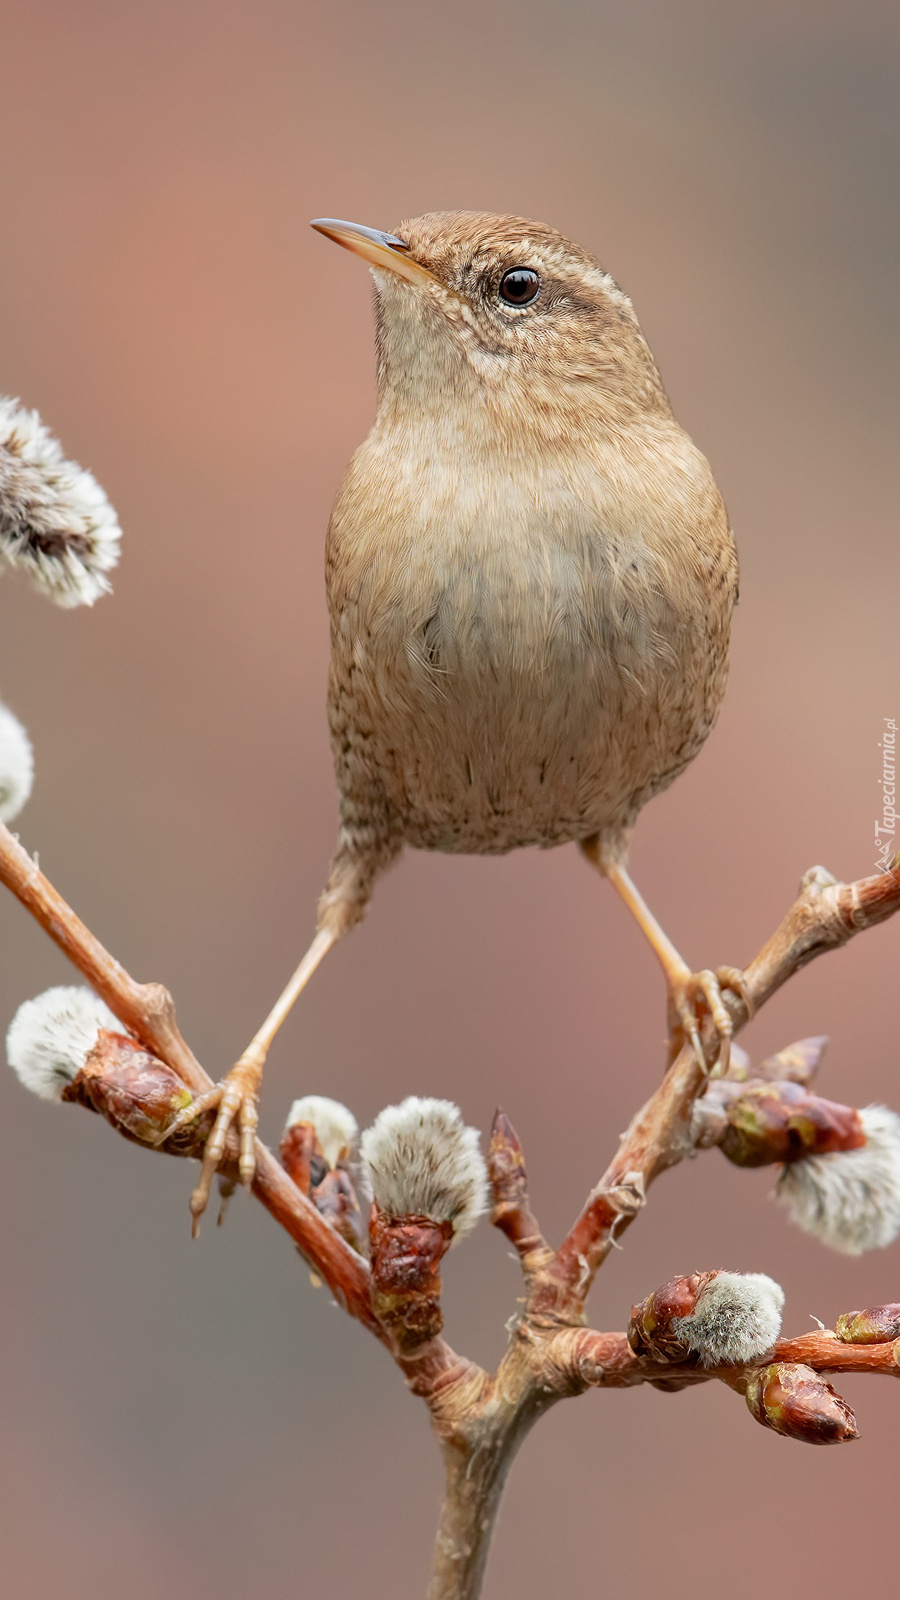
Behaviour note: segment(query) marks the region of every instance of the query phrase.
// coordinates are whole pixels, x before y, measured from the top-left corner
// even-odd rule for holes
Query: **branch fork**
[[[491,1219],[516,1249],[525,1279],[525,1305],[512,1324],[506,1351],[494,1376],[454,1352],[441,1336],[439,1267],[453,1228],[422,1215],[390,1216],[375,1206],[370,1231],[370,1264],[338,1231],[337,1218],[347,1212],[334,1194],[324,1217],[311,1199],[310,1164],[291,1165],[299,1185],[258,1139],[253,1190],[339,1304],[382,1342],[400,1367],[409,1389],[426,1402],[445,1457],[447,1483],[428,1600],[476,1600],[496,1512],[510,1462],[531,1426],[550,1405],[591,1388],[629,1387],[645,1383],[672,1390],[718,1380],[745,1395],[757,1421],[810,1442],[855,1438],[853,1417],[821,1375],[863,1371],[900,1377],[900,1307],[888,1306],[842,1316],[836,1329],[775,1342],[750,1362],[704,1365],[695,1352],[635,1350],[624,1332],[604,1333],[585,1327],[585,1303],[596,1271],[646,1204],[650,1186],[660,1174],[715,1141],[709,1118],[691,1116],[702,1095],[729,1102],[688,1045],[633,1120],[610,1163],[557,1250],[548,1243],[531,1205],[523,1149],[507,1116],[498,1111],[490,1141]],[[135,982],[76,916],[14,837],[0,823],[0,877],[120,1020],[127,1034],[104,1033],[66,1097],[98,1109],[126,1136],[152,1147],[163,1107],[206,1095],[213,1085],[180,1034],[168,990]],[[775,992],[808,962],[900,910],[900,868],[845,885],[817,866],[804,876],[796,902],[744,973],[744,990],[723,993],[735,1035]],[[163,1148],[180,1155],[202,1156],[211,1114],[197,1115]],[[237,1138],[229,1134],[226,1175],[237,1173]]]

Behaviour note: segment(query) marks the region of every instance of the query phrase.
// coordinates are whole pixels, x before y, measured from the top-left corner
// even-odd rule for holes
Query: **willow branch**
[[[662,1083],[633,1120],[615,1156],[556,1255],[536,1282],[531,1303],[537,1314],[580,1316],[589,1286],[616,1239],[641,1210],[648,1187],[659,1174],[693,1152],[690,1125],[691,1106],[706,1082],[705,1071],[688,1045],[680,1053]],[[858,932],[882,922],[900,910],[900,868],[849,884],[838,883],[824,868],[814,867],[803,877],[799,895],[778,928],[744,972],[746,1002],[730,992],[724,996],[736,1033],[785,982],[815,957],[843,945]],[[703,1043],[712,1046],[712,1033],[708,1027]]]
[[[702,1367],[694,1363],[665,1362],[634,1354],[624,1333],[605,1333],[583,1328],[562,1330],[546,1348],[546,1361],[571,1385],[570,1394],[589,1388],[620,1388],[652,1383],[675,1389],[714,1380],[725,1381],[731,1387],[740,1387],[741,1380],[753,1366]],[[802,1364],[822,1373],[876,1373],[900,1378],[900,1339],[872,1344],[849,1344],[837,1339],[829,1329],[776,1342],[765,1361]]]
[[[143,1047],[170,1067],[196,1096],[213,1085],[180,1034],[170,993],[159,984],[138,984],[92,934],[47,879],[15,837],[0,822],[0,879],[27,909]],[[256,1143],[257,1169],[252,1191],[293,1240],[306,1261],[324,1281],[340,1305],[378,1337],[384,1338],[370,1306],[368,1266],[326,1223],[261,1142]]]
[[[370,1268],[333,1230],[266,1148],[257,1142],[257,1174],[252,1188],[343,1307],[387,1345],[413,1392],[425,1400],[444,1452],[447,1486],[430,1593],[431,1600],[475,1600],[502,1485],[515,1451],[536,1418],[558,1400],[594,1387],[628,1387],[648,1382],[670,1390],[715,1379],[745,1389],[756,1367],[704,1367],[635,1355],[623,1333],[601,1333],[572,1325],[579,1321],[590,1281],[616,1238],[643,1206],[650,1181],[691,1152],[690,1109],[706,1081],[702,1065],[686,1047],[623,1137],[616,1156],[558,1252],[550,1251],[530,1204],[524,1160],[516,1132],[502,1112],[495,1119],[490,1155],[494,1221],[516,1248],[530,1285],[529,1303],[511,1330],[509,1345],[495,1377],[455,1353],[440,1337],[428,1338],[418,1348],[401,1350],[374,1314]],[[0,880],[7,885],[103,999],[133,1037],[198,1096],[212,1084],[179,1032],[172,998],[164,987],[138,984],[87,929],[5,827],[0,824]],[[900,870],[851,885],[838,884],[820,869],[812,869],[786,918],[745,972],[746,1000],[725,996],[736,1031],[794,973],[811,959],[900,910]],[[848,1345],[827,1331],[777,1343],[765,1359],[830,1373],[867,1371],[900,1376],[900,1340]],[[233,1164],[237,1145],[232,1135],[226,1156]]]

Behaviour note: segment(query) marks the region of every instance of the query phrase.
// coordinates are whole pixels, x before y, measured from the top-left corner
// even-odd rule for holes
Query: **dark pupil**
[[[530,303],[537,295],[540,282],[537,272],[532,269],[517,268],[506,271],[500,283],[499,290],[501,298],[508,303],[518,306]]]

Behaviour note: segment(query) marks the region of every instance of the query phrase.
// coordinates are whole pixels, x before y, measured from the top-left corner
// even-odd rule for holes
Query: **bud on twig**
[[[99,1029],[120,1030],[121,1025],[108,1007],[94,991],[84,986],[57,986],[22,1004],[14,1016],[7,1033],[6,1046],[9,1064],[25,1086],[42,1098],[61,1099],[67,1086],[84,1066],[87,1057],[97,1041]]]
[[[365,1254],[366,1231],[353,1179],[349,1171],[342,1165],[327,1171],[320,1182],[311,1188],[310,1197],[320,1214],[351,1247],[360,1254]]]
[[[279,1158],[287,1174],[302,1193],[309,1196],[313,1178],[319,1182],[328,1169],[313,1124],[309,1122],[289,1123],[283,1131],[279,1146]]]
[[[372,1277],[372,1305],[379,1322],[392,1333],[398,1352],[408,1355],[442,1331],[440,1263],[452,1243],[452,1225],[423,1215],[394,1217],[384,1212],[376,1202],[372,1207],[370,1225],[370,1265]]]
[[[34,411],[27,410],[16,400],[0,397],[0,571],[5,565],[25,572],[45,595],[60,606],[91,605],[110,588],[107,574],[118,562],[120,533],[116,515],[105,494],[91,474],[64,457],[61,448]]]
[[[672,1279],[632,1310],[627,1339],[636,1354],[681,1364],[694,1357],[705,1366],[745,1364],[770,1350],[780,1331],[784,1295],[779,1285],[766,1275],[713,1271]]]
[[[777,1162],[783,1165],[775,1193],[796,1224],[838,1251],[854,1254],[890,1244],[900,1233],[900,1118],[888,1109],[877,1105],[858,1110],[810,1094],[806,1086],[824,1048],[824,1037],[801,1041],[761,1065],[759,1072],[792,1072],[793,1078],[739,1082],[729,1078],[712,1081],[692,1109],[691,1136],[696,1149],[718,1146],[732,1163],[748,1168]]]
[[[20,813],[30,796],[33,780],[33,751],[26,730],[9,709],[0,702],[0,822],[9,823]]]
[[[410,1097],[399,1106],[386,1108],[361,1138],[362,1155],[370,1173],[374,1198],[370,1227],[372,1303],[380,1322],[392,1332],[398,1349],[407,1355],[442,1330],[439,1263],[454,1240],[472,1228],[485,1207],[487,1189],[485,1165],[478,1147],[478,1132],[463,1125],[459,1109],[448,1101]]]
[[[42,1097],[79,1103],[104,1116],[118,1131],[131,1140],[175,1154],[200,1157],[216,1116],[212,1110],[166,1139],[162,1137],[175,1115],[191,1104],[192,1095],[178,1075],[127,1035],[109,1008],[90,988],[60,985],[20,1005],[7,1034],[7,1054],[11,1066],[25,1086]]]
[[[716,1275],[713,1271],[674,1278],[656,1290],[642,1302],[632,1307],[627,1334],[628,1341],[635,1354],[659,1360],[680,1363],[690,1359],[688,1347],[674,1330],[673,1323],[694,1310],[702,1288]]]
[[[162,1136],[175,1117],[192,1102],[191,1092],[173,1070],[122,1033],[102,1030],[82,1069],[63,1090],[62,1099],[83,1105],[105,1117],[117,1131],[129,1140],[176,1155],[200,1157],[215,1116],[214,1111],[207,1111],[196,1122],[180,1127],[166,1140]]]
[[[495,1114],[490,1136],[488,1166],[492,1199],[492,1221],[499,1226],[499,1217],[509,1209],[517,1209],[528,1200],[528,1182],[521,1142],[510,1120],[499,1107]]]
[[[391,1217],[425,1216],[438,1223],[450,1223],[454,1242],[471,1230],[488,1203],[485,1165],[478,1146],[479,1132],[463,1125],[459,1108],[447,1101],[409,1097],[399,1106],[386,1107],[361,1138],[361,1154],[370,1172],[375,1202]]]
[[[829,1041],[828,1036],[815,1036],[802,1039],[784,1048],[776,1054],[754,1065],[746,1051],[736,1044],[732,1046],[731,1058],[726,1080],[737,1083],[753,1080],[786,1082],[793,1081],[808,1087],[817,1071]]]
[[[892,1303],[856,1312],[845,1313],[838,1318],[835,1328],[836,1337],[843,1342],[851,1344],[870,1344],[891,1342],[900,1337],[900,1304]]]
[[[900,1233],[900,1117],[884,1106],[872,1105],[858,1112],[864,1142],[860,1147],[800,1160],[784,1168],[775,1191],[777,1200],[784,1204],[794,1222],[832,1248],[851,1255],[890,1245]]]
[[[492,1201],[491,1220],[507,1237],[515,1247],[527,1272],[533,1271],[552,1254],[543,1236],[538,1222],[531,1208],[523,1149],[515,1129],[503,1110],[498,1108],[495,1114],[489,1145],[488,1170]]]
[[[806,1047],[822,1043],[818,1040],[803,1041],[758,1067],[749,1078],[730,1076],[711,1080],[702,1095],[695,1100],[692,1110],[691,1135],[696,1148],[720,1146],[728,1159],[738,1166],[755,1166],[799,1160],[813,1154],[853,1148],[864,1143],[859,1111],[810,1094],[797,1063]],[[785,1077],[772,1081],[761,1075],[768,1066],[784,1069]],[[787,1076],[794,1069],[797,1077]]]
[[[749,1075],[769,1081],[792,1082],[808,1087],[817,1073],[829,1041],[829,1036],[812,1036],[795,1042],[758,1064]]]
[[[746,1401],[751,1413],[762,1425],[783,1436],[811,1444],[824,1445],[853,1440],[859,1436],[854,1414],[829,1383],[810,1367],[798,1364],[774,1363],[753,1373],[747,1382]]]
[[[749,1167],[802,1160],[814,1155],[851,1150],[862,1146],[865,1142],[860,1113],[854,1109],[812,1095],[798,1083],[783,1082],[749,1085],[724,1108],[726,1124],[720,1143],[723,1154],[735,1165]]]
[[[286,1171],[303,1193],[308,1195],[320,1213],[351,1247],[361,1253],[364,1247],[365,1230],[354,1183],[348,1165],[358,1134],[357,1122],[347,1107],[327,1097],[311,1095],[293,1102],[281,1140],[279,1154]]]
[[[351,1111],[341,1103],[327,1097],[318,1095],[309,1095],[293,1101],[285,1125],[285,1133],[297,1125],[307,1124],[312,1126],[325,1160],[330,1168],[334,1168],[342,1161],[349,1160],[358,1139],[358,1125]]]

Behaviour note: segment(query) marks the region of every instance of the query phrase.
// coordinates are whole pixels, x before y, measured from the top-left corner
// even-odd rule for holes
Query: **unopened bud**
[[[528,1200],[528,1181],[522,1147],[512,1123],[503,1111],[497,1108],[490,1136],[488,1162],[493,1204],[493,1219],[495,1223],[502,1210],[519,1207]]]
[[[716,1275],[713,1271],[674,1278],[658,1288],[642,1302],[632,1307],[627,1336],[629,1343],[636,1354],[663,1361],[682,1362],[690,1358],[690,1352],[682,1339],[674,1332],[673,1323],[692,1312],[695,1308],[702,1288]]]
[[[637,1354],[679,1363],[695,1359],[705,1366],[738,1365],[754,1360],[771,1348],[779,1334],[784,1296],[780,1286],[765,1275],[713,1271],[672,1279],[632,1310],[627,1338]]]
[[[390,1217],[375,1202],[372,1207],[370,1225],[370,1259],[373,1309],[379,1321],[392,1335],[399,1353],[408,1355],[441,1332],[443,1323],[440,1301],[440,1262],[452,1243],[453,1227],[449,1220],[439,1222],[425,1215]]]
[[[835,1332],[838,1339],[848,1344],[869,1344],[890,1342],[900,1337],[900,1304],[892,1303],[860,1311],[841,1314],[836,1323]]]
[[[0,821],[10,823],[24,807],[30,795],[33,781],[33,750],[26,731],[20,722],[6,706],[0,703]]]
[[[487,1176],[476,1129],[464,1126],[459,1108],[448,1101],[410,1096],[400,1105],[386,1107],[361,1137],[362,1158],[369,1169],[375,1201],[389,1218],[425,1217],[438,1224],[450,1224],[450,1237],[456,1240],[472,1229],[485,1208],[487,1197]]]
[[[312,1183],[321,1181],[328,1168],[312,1122],[298,1122],[286,1126],[282,1134],[279,1147],[279,1158],[286,1172],[302,1193],[309,1195]]]
[[[858,1113],[862,1136],[862,1144],[828,1154],[817,1154],[784,1166],[775,1193],[796,1224],[832,1248],[851,1255],[890,1245],[900,1233],[900,1118],[885,1106],[871,1105]]]
[[[785,1081],[749,1086],[725,1108],[726,1127],[720,1141],[722,1152],[732,1163],[744,1167],[793,1162],[817,1155],[856,1149],[866,1144],[859,1111],[809,1094],[801,1084]]]
[[[320,1213],[354,1250],[362,1253],[365,1240],[365,1229],[354,1182],[348,1164],[358,1133],[357,1124],[350,1111],[340,1103],[321,1096],[307,1096],[292,1104],[280,1143],[279,1154],[283,1166],[298,1188],[310,1198]]]
[[[782,1082],[791,1081],[807,1088],[818,1070],[829,1042],[829,1036],[812,1036],[795,1042],[755,1066],[751,1076],[772,1081]]]
[[[100,1029],[118,1030],[120,1025],[110,1009],[93,990],[85,986],[56,986],[21,1004],[12,1020],[7,1034],[6,1047],[9,1064],[25,1086],[42,1098],[60,1100],[66,1087],[83,1067],[89,1053],[97,1041]]]
[[[358,1125],[351,1111],[341,1103],[322,1095],[309,1095],[293,1101],[286,1121],[285,1132],[298,1125],[308,1124],[313,1127],[323,1155],[329,1167],[333,1168],[350,1157],[358,1138]]]
[[[746,1399],[751,1413],[762,1425],[783,1436],[811,1444],[824,1445],[853,1440],[859,1436],[854,1414],[829,1383],[808,1365],[775,1363],[753,1373],[747,1382]]]
[[[196,1122],[180,1128],[169,1140],[162,1140],[161,1136],[177,1114],[191,1104],[191,1092],[173,1070],[144,1050],[132,1039],[122,1034],[101,1029],[96,1044],[81,1069],[63,1091],[61,1099],[83,1105],[105,1117],[123,1136],[133,1141],[180,1155],[202,1155],[202,1147],[215,1119],[211,1110]]]
[[[108,574],[118,561],[120,533],[116,515],[101,487],[90,473],[68,460],[35,411],[30,411],[13,399],[0,397],[0,573],[5,565],[26,573],[38,589],[60,606],[91,605],[110,588]]]
[[[339,1166],[327,1171],[320,1182],[311,1188],[310,1197],[320,1214],[357,1253],[364,1253],[365,1229],[353,1178],[345,1167]]]

